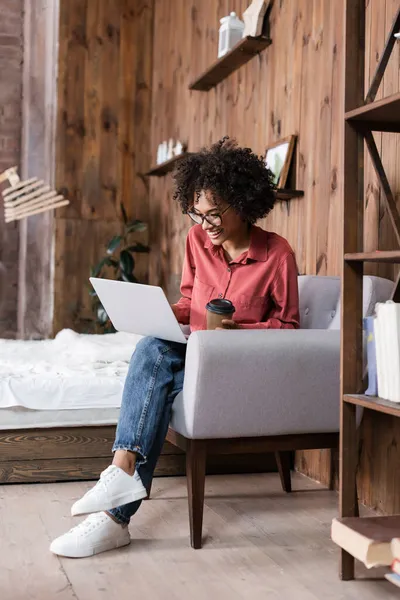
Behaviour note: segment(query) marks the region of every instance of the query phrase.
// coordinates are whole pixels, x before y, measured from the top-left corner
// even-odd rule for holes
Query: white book
[[[395,402],[400,402],[400,304],[389,301],[389,302],[377,304],[376,309],[375,333],[376,337],[377,364],[378,382],[378,393],[380,397]]]
[[[377,374],[378,396],[384,399],[386,394],[385,384],[385,380],[383,370],[383,366],[384,360],[383,355],[382,340],[381,323],[378,318],[379,308],[380,304],[376,304],[376,317],[374,321],[374,329],[376,349]]]
[[[388,360],[389,382],[389,400],[396,402],[400,402],[400,304],[390,301],[385,304],[386,337],[388,344]]]

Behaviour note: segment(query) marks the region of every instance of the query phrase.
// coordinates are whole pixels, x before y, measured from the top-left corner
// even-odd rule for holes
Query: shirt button
[[[222,298],[223,296],[223,294],[221,293],[217,295],[219,296],[217,297]]]

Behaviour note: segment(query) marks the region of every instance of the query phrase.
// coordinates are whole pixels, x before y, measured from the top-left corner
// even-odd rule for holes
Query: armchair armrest
[[[339,431],[339,378],[340,332],[324,330],[230,330],[224,331],[198,331],[189,336],[183,393],[174,400],[171,427],[186,437],[194,439],[243,437]]]

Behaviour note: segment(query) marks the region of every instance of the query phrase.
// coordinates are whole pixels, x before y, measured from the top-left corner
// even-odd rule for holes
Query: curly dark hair
[[[267,169],[264,160],[254,154],[250,148],[240,148],[235,141],[225,137],[208,149],[204,148],[198,153],[189,154],[178,163],[174,173],[175,190],[173,198],[179,202],[184,215],[193,207],[195,195],[207,190],[211,192],[217,207],[219,199],[227,202],[243,220],[253,224],[259,219],[265,217],[273,208],[275,201],[275,187],[271,171]]]

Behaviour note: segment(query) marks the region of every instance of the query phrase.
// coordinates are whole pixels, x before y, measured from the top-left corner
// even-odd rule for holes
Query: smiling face
[[[248,230],[248,224],[242,220],[236,212],[231,208],[229,204],[221,200],[216,203],[211,193],[207,189],[196,195],[193,208],[193,212],[204,216],[212,217],[212,215],[221,215],[222,220],[221,225],[213,225],[204,220],[202,226],[205,231],[214,245],[221,245],[225,242],[235,240],[242,237],[244,232]]]

